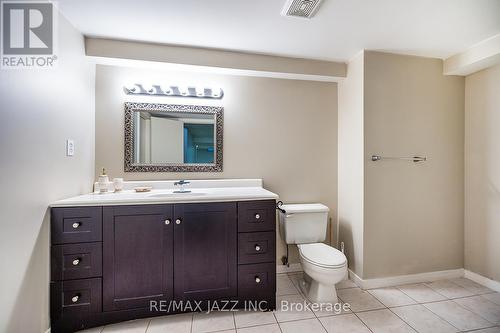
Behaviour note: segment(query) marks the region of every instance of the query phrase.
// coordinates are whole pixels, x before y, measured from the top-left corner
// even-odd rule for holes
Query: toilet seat
[[[314,265],[321,267],[334,269],[343,267],[347,264],[347,260],[344,254],[340,251],[332,247],[322,243],[312,243],[310,244],[299,244],[298,246],[301,257],[308,262]]]

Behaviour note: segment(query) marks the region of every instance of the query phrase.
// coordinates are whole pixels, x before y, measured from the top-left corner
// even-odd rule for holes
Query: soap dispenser
[[[106,173],[105,168],[102,169],[102,174],[99,176],[98,181],[99,192],[102,193],[108,192],[109,180],[109,178],[107,174]]]

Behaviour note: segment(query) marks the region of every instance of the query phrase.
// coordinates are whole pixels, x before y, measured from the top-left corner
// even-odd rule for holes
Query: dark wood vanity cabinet
[[[174,228],[172,219],[173,215],[173,205],[135,205],[133,206],[115,206],[103,207],[103,310],[108,311],[140,308],[149,306],[150,301],[171,300],[173,296],[174,269],[174,243],[173,238]]]
[[[179,300],[189,300],[234,299],[237,295],[237,203],[196,203],[176,205],[174,209],[175,222],[174,229],[175,244],[174,249],[174,282],[175,298]]]
[[[157,303],[173,301],[237,301],[240,307],[251,301],[263,301],[264,308],[275,309],[276,274],[275,243],[275,200],[261,200],[260,201],[168,204],[86,207],[51,208],[51,332],[66,332],[126,320],[175,313],[183,310],[158,311],[150,306],[152,301]]]

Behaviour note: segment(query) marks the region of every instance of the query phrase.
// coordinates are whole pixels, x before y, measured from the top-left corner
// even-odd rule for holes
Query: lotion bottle
[[[109,180],[109,178],[104,168],[103,167],[102,173],[99,177],[98,180],[99,193],[104,193],[108,192]]]

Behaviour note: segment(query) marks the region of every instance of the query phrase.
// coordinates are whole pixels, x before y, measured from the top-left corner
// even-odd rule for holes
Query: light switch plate
[[[75,150],[75,145],[73,140],[71,139],[67,139],[66,142],[66,155],[69,156],[74,156]]]

